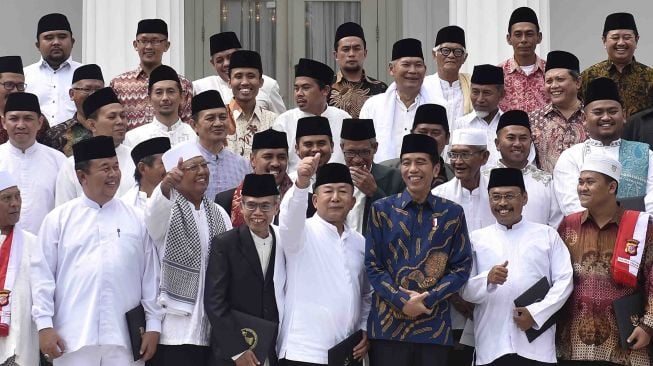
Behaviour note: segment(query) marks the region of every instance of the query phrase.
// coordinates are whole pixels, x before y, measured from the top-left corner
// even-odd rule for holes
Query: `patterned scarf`
[[[202,254],[198,228],[193,215],[191,203],[178,193],[171,211],[171,217],[168,230],[166,235],[164,256],[162,260],[160,298],[161,305],[172,311],[188,314],[192,313],[197,298],[201,268]],[[216,235],[225,231],[226,227],[223,219],[214,203],[203,197],[202,202],[205,208],[209,233],[209,253],[211,240]]]

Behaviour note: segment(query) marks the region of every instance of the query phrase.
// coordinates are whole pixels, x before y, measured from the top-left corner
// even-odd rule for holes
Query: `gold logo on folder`
[[[250,350],[253,350],[256,346],[258,342],[258,336],[256,332],[253,329],[249,328],[242,328],[241,330],[241,334],[242,334]]]

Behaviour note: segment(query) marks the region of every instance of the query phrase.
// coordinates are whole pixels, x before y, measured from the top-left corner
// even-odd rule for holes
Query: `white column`
[[[173,0],[113,0],[109,1],[97,0],[83,0],[83,30],[82,63],[97,63],[102,69],[106,83],[119,74],[136,68],[139,63],[139,58],[132,44],[135,39],[138,22],[142,19],[151,18],[159,18],[164,20],[168,25],[170,48],[163,56],[163,63],[173,67],[179,74],[184,74],[184,10],[183,1]]]
[[[462,27],[466,34],[466,43],[469,55],[461,71],[471,73],[474,65],[483,64],[497,64],[512,56],[513,52],[512,47],[507,44],[506,37],[508,30],[508,24],[510,16],[513,10],[522,6],[527,6],[533,9],[537,15],[543,39],[535,52],[544,60],[550,49],[550,27],[549,0],[449,0],[450,10],[449,18],[451,23]]]

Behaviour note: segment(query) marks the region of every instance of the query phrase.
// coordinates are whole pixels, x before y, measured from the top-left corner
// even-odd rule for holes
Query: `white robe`
[[[440,79],[437,73],[425,76],[424,83],[424,87],[428,90],[429,94],[446,102],[443,106],[446,108],[448,121],[451,124],[457,119],[464,115],[464,96],[461,84],[459,79],[455,81],[451,84],[447,81]],[[442,88],[447,88],[450,89],[446,92]],[[450,94],[448,99],[446,94]]]
[[[299,161],[300,160],[295,148],[296,144],[296,134],[298,119],[315,115],[301,111],[299,108],[294,108],[278,116],[273,126],[273,129],[286,133],[289,149],[288,173],[294,172]],[[328,119],[332,135],[333,143],[333,153],[331,157],[330,162],[344,163],[344,157],[340,145],[340,137],[343,119],[352,117],[347,112],[335,107],[327,106],[326,110],[319,115]]]
[[[132,148],[144,141],[157,137],[168,137],[172,146],[187,141],[197,141],[198,137],[197,134],[189,124],[179,120],[169,127],[160,122],[154,117],[151,123],[145,124],[127,132],[124,142],[124,145]]]
[[[0,363],[4,363],[11,356],[16,355],[15,362],[19,365],[38,365],[39,359],[39,340],[37,330],[30,313],[32,304],[30,285],[30,257],[37,244],[36,236],[16,226],[14,229],[11,252],[20,248],[22,252],[12,291],[9,298],[11,317],[9,336],[0,339]],[[0,235],[0,246],[4,241],[6,236]]]
[[[129,205],[137,208],[144,213],[146,208],[148,198],[146,193],[140,190],[139,184],[136,184],[128,191],[123,195],[119,198]]]
[[[35,143],[23,152],[13,146],[10,141],[0,145],[0,170],[10,173],[17,182],[21,193],[22,203],[20,221],[22,228],[33,234],[37,234],[39,230],[44,217],[55,207],[55,190],[57,174],[65,163],[66,159],[65,155],[59,151],[48,147],[39,143]]]
[[[32,315],[38,330],[53,327],[66,344],[66,353],[72,353],[86,346],[115,345],[131,349],[125,317],[125,313],[141,303],[146,310],[146,331],[161,331],[162,312],[156,301],[159,272],[159,264],[156,251],[143,222],[142,214],[120,200],[115,198],[101,206],[83,195],[55,208],[46,216],[38,236],[38,244],[31,261],[32,296],[33,300]]]
[[[555,336],[555,324],[531,343],[529,343],[524,332],[519,329],[513,319],[515,306],[513,301],[543,277],[547,278],[551,288],[544,299],[526,307],[535,321],[536,330],[562,307],[573,290],[573,273],[568,250],[556,230],[548,226],[534,223],[523,220],[508,229],[498,223],[471,233],[473,263],[469,281],[461,291],[463,299],[476,304],[474,311],[474,328],[477,364],[487,364],[504,355],[514,353],[526,358],[542,362],[556,363]],[[508,260],[508,280],[502,285],[488,285],[487,276],[493,266],[502,264]]]
[[[263,75],[263,83],[256,97],[257,103],[261,108],[271,111],[279,115],[286,111],[285,105],[280,93],[280,89],[277,81],[267,75]],[[208,90],[217,90],[220,94],[225,104],[229,104],[233,98],[233,93],[229,84],[216,75],[212,75],[192,82],[195,95]]]
[[[55,205],[58,206],[66,202],[82,195],[82,188],[77,178],[76,172],[74,168],[74,156],[70,156],[62,166],[57,177],[55,195]],[[119,188],[114,197],[120,197],[135,185],[134,174],[135,170],[135,166],[131,157],[131,148],[121,144],[115,148],[121,172],[121,178]]]
[[[359,329],[366,329],[366,322],[370,310],[372,289],[367,277],[364,261],[365,247],[365,238],[347,225],[340,236],[337,229],[316,214],[311,218],[305,219],[308,189],[300,189],[293,185],[284,197],[281,206],[279,224],[279,234],[286,259],[286,298],[283,319],[277,344],[279,357],[310,363],[326,364],[328,360],[327,354],[329,349]]]
[[[437,186],[432,189],[432,194],[452,201],[462,206],[465,214],[468,233],[495,223],[496,221],[490,209],[489,198],[487,189],[488,183],[487,179],[481,172],[479,186],[471,192],[467,189],[463,188],[459,179],[454,177],[449,181]]]

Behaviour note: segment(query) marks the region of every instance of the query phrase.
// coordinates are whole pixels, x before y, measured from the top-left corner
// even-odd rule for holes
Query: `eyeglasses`
[[[166,39],[137,39],[136,42],[141,45],[144,46],[148,44],[150,44],[153,46],[157,46],[162,44],[168,40]]]
[[[455,57],[461,57],[465,55],[466,51],[465,49],[461,48],[454,48],[442,47],[437,50],[444,56],[447,57],[451,54],[452,51]]]
[[[181,168],[185,171],[196,172],[198,172],[200,168],[207,168],[208,164],[209,163],[205,161],[200,163],[188,166]]]
[[[263,212],[268,212],[272,210],[275,206],[276,205],[268,202],[258,203],[250,201],[246,201],[248,202],[242,202],[242,206],[247,210],[250,211],[254,211],[258,208]]]
[[[472,155],[479,153],[481,153],[485,150],[480,150],[482,151],[467,152],[463,152],[459,153],[455,152],[448,152],[447,155],[450,159],[451,160],[456,160],[460,157],[463,161],[467,161],[469,160],[474,156]]]
[[[95,92],[101,88],[86,88],[76,87],[72,87],[73,90],[82,92],[90,95],[91,94]]]
[[[370,156],[372,152],[370,151],[372,150],[346,150],[348,151],[343,151],[343,155],[347,158],[353,158],[357,156],[361,157],[362,158],[366,158]]]
[[[4,89],[10,91],[16,88],[18,91],[23,92],[25,91],[27,84],[23,83],[17,83],[9,81],[5,82],[0,83],[2,86],[3,84]]]
[[[497,203],[501,202],[502,198],[509,202],[513,201],[514,200],[522,194],[511,194],[513,193],[501,194],[496,193],[490,195],[490,199],[493,203]]]

